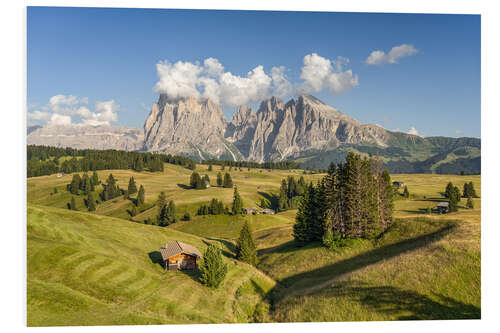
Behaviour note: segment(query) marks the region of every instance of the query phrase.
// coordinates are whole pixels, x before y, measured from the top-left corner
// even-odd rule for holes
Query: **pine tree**
[[[223,182],[222,175],[219,171],[217,175],[217,186],[220,186],[218,187],[222,186]]]
[[[142,172],[144,168],[144,162],[142,157],[140,156],[136,158],[134,170],[138,172]]]
[[[131,176],[129,180],[128,189],[128,194],[131,195],[137,193],[137,190],[136,183],[133,176]]]
[[[466,207],[469,209],[473,209],[474,208],[474,204],[471,196],[470,195],[467,199]]]
[[[167,199],[165,194],[162,190],[159,195],[157,200],[156,205],[158,209],[158,213],[160,213],[162,209],[166,204],[167,203]]]
[[[166,215],[168,224],[171,224],[177,222],[175,214],[176,208],[174,203],[171,199],[171,202],[170,200],[167,206],[166,213]]]
[[[145,201],[145,190],[143,186],[141,184],[140,186],[136,201],[136,206],[139,207],[143,205]]]
[[[92,183],[94,186],[99,184],[99,179],[98,175],[96,171],[93,171],[93,174],[91,178],[92,182]]]
[[[289,207],[288,203],[287,188],[287,183],[285,179],[283,179],[280,188],[280,192],[279,196],[278,207],[279,211],[284,211],[288,209]]]
[[[190,177],[190,186],[193,188],[197,189],[201,189],[206,188],[206,187],[202,179],[198,173],[197,172],[193,172]]]
[[[112,174],[111,173],[108,177],[105,188],[104,193],[104,199],[105,201],[110,200],[120,195],[120,191]]]
[[[167,205],[165,204],[160,208],[157,220],[158,221],[158,225],[163,226],[164,226],[168,225],[167,210]]]
[[[460,201],[461,195],[460,191],[457,187],[453,186],[448,194],[449,204],[449,212],[454,212],[458,211],[458,205]]]
[[[449,182],[446,187],[444,194],[445,197],[448,198],[450,197],[451,192],[452,192],[454,187],[452,183],[453,182]]]
[[[249,226],[247,222],[245,222],[240,232],[240,235],[237,241],[236,250],[236,255],[237,259],[248,263],[254,266],[257,264],[257,251],[255,243],[253,239],[251,231]]]
[[[234,215],[241,214],[243,210],[243,203],[238,191],[237,186],[236,188],[235,186],[233,195],[232,214]]]
[[[407,200],[410,196],[407,186],[404,186],[403,196],[404,196]]]
[[[77,210],[75,199],[73,196],[72,196],[70,204],[70,209],[73,210]]]
[[[80,187],[81,180],[79,175],[78,174],[74,174],[69,188],[71,194],[78,195]]]
[[[134,204],[130,210],[130,215],[133,217],[137,215],[138,213],[137,208]]]
[[[206,174],[205,174],[202,180],[202,184],[204,188],[207,188],[207,185],[210,185],[210,179],[208,175]]]
[[[229,173],[225,173],[224,177],[223,186],[225,188],[229,188],[233,187],[233,184],[232,179]]]
[[[213,170],[212,165],[213,164],[209,164],[208,169],[208,171],[212,171]]]
[[[82,178],[80,185],[80,187],[84,194],[87,195],[91,190],[91,182],[89,177],[87,173],[85,173]]]
[[[222,256],[221,250],[214,245],[209,245],[205,251],[203,255],[203,259],[199,267],[199,269],[201,274],[200,281],[204,284],[211,288],[218,288],[225,278],[227,271],[227,264],[224,263]]]
[[[88,211],[95,211],[96,209],[96,201],[93,193],[91,191],[88,195],[87,201]]]

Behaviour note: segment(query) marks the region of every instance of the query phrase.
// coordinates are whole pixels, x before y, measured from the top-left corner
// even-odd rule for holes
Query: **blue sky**
[[[158,98],[158,89],[167,89],[175,76],[172,71],[176,62],[181,61],[206,70],[202,61],[215,57],[233,81],[253,85],[245,80],[248,72],[262,65],[263,73],[271,78],[272,67],[283,66],[282,72],[292,88],[282,99],[287,100],[306,85],[313,95],[363,123],[377,123],[390,130],[409,131],[412,127],[421,135],[467,136],[480,137],[481,83],[480,71],[481,67],[480,15],[391,14],[178,10],[28,7],[27,23],[28,97],[28,122],[42,124],[51,120],[51,114],[59,113],[65,117],[71,116],[73,124],[86,119],[91,123],[108,122],[117,125],[142,127],[150,107]],[[314,90],[304,74],[304,57],[313,54],[318,62],[331,61],[331,70],[325,78],[347,78],[334,88],[324,81]],[[230,91],[220,97],[229,120],[236,107],[225,102],[231,100]],[[166,85],[155,88],[159,78],[156,64],[164,60]],[[241,98],[249,105],[256,107],[255,97],[275,91],[271,89]],[[366,63],[373,51],[384,51],[377,59],[376,64]],[[391,48],[403,46],[403,56],[390,57]],[[349,58],[349,62],[337,68],[339,57]]]

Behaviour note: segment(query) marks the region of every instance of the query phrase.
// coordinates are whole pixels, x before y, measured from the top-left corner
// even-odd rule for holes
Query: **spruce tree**
[[[202,182],[203,188],[207,188],[207,185],[210,185],[210,179],[208,175],[206,174],[205,174],[202,180]]]
[[[140,185],[140,186],[136,201],[136,206],[140,207],[141,206],[144,204],[145,200],[145,190],[143,186],[144,185]]]
[[[95,211],[96,209],[96,201],[93,193],[91,191],[88,195],[87,201],[88,211]]]
[[[279,196],[278,207],[279,211],[284,211],[288,209],[289,207],[288,203],[287,188],[287,183],[285,179],[283,179],[280,188],[280,192]]]
[[[454,212],[458,211],[458,205],[460,201],[461,194],[459,189],[458,188],[453,186],[448,194],[449,206],[449,212]]]
[[[72,196],[70,204],[70,209],[73,210],[77,210],[75,199],[73,196]]]
[[[167,210],[167,206],[166,204],[162,206],[160,208],[157,220],[158,221],[158,225],[163,226],[164,226],[168,225]]]
[[[209,164],[208,169],[208,171],[212,171],[213,170],[212,165],[213,164]]]
[[[403,196],[404,196],[407,200],[410,196],[407,186],[404,186]]]
[[[144,168],[144,165],[143,158],[140,156],[136,158],[134,170],[138,172],[142,172]]]
[[[137,208],[134,204],[130,210],[130,215],[133,217],[137,215],[138,213]]]
[[[80,187],[81,180],[79,175],[78,174],[74,174],[69,188],[71,193],[75,195],[78,195]]]
[[[136,183],[133,176],[131,176],[129,180],[128,189],[128,194],[131,195],[137,193],[137,190]]]
[[[237,241],[236,250],[236,255],[237,259],[248,263],[254,266],[257,264],[257,251],[255,243],[249,226],[246,220],[240,232],[240,235]]]
[[[229,188],[233,187],[233,184],[232,179],[229,173],[225,173],[224,177],[223,186],[225,188]]]
[[[94,186],[99,184],[99,179],[98,175],[96,171],[93,171],[93,174],[91,178],[92,182],[92,183]]]
[[[156,205],[158,209],[158,214],[166,204],[167,203],[167,199],[165,194],[162,190],[159,195],[157,200]]]
[[[236,188],[235,186],[233,195],[232,214],[234,215],[241,214],[243,210],[243,203],[238,191],[237,186]]]
[[[166,215],[168,223],[169,224],[175,223],[177,221],[176,218],[175,213],[176,215],[176,208],[174,203],[171,199],[168,204],[166,210]]]
[[[219,171],[217,175],[217,186],[220,186],[218,187],[222,186],[223,182],[222,175]]]
[[[214,245],[209,245],[205,251],[203,255],[203,259],[199,267],[200,272],[201,274],[200,281],[207,286],[211,288],[218,288],[225,278],[227,271],[227,264],[223,262],[222,254],[220,249]]]
[[[474,204],[471,196],[470,195],[467,199],[466,207],[469,209],[473,209],[474,208]]]
[[[444,195],[446,198],[450,198],[450,194],[452,193],[454,187],[452,183],[453,182],[449,182],[447,185],[445,190]]]

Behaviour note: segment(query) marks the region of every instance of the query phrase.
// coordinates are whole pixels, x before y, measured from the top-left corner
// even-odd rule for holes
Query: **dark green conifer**
[[[136,206],[140,207],[141,206],[144,204],[145,200],[145,190],[143,186],[144,185],[140,185],[140,186],[136,201]]]
[[[133,176],[131,176],[129,180],[128,189],[128,194],[131,195],[137,193],[137,190],[136,183]]]
[[[257,251],[255,243],[249,226],[246,220],[240,232],[239,239],[238,237],[236,248],[236,255],[237,259],[248,263],[254,266],[257,264]]]
[[[211,288],[218,288],[225,278],[227,271],[227,264],[224,263],[221,251],[219,248],[214,245],[209,245],[205,251],[203,255],[203,259],[199,267],[200,272],[201,274],[200,281],[207,286]]]
[[[95,211],[96,209],[96,201],[93,193],[91,191],[88,195],[87,201],[88,211]]]
[[[243,210],[243,203],[238,191],[237,186],[236,188],[235,186],[233,195],[232,214],[234,215],[241,214]]]

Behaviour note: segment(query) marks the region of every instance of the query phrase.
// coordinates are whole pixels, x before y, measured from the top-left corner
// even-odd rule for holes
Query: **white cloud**
[[[108,124],[113,121],[117,121],[118,117],[117,112],[119,105],[113,100],[98,102],[95,105],[95,111],[92,111],[87,107],[81,104],[88,104],[88,98],[81,98],[76,96],[59,94],[51,97],[48,103],[41,108],[44,111],[36,110],[27,114],[28,119],[37,122],[46,122],[53,125],[69,125],[73,124],[73,117],[78,117],[81,122],[75,124],[98,125]]]
[[[398,59],[404,57],[413,55],[419,52],[414,46],[407,44],[403,44],[398,46],[393,47],[387,54],[381,50],[376,50],[372,52],[366,60],[366,64],[371,65],[377,65],[387,63],[393,64],[398,62]]]
[[[417,135],[417,136],[419,135],[419,131],[416,128],[412,126],[408,132],[406,133],[413,135]]]
[[[49,125],[71,125],[72,122],[71,117],[71,116],[54,113],[51,117],[49,123]]]
[[[320,56],[315,53],[304,56],[300,78],[305,81],[299,86],[299,92],[310,93],[315,93],[327,88],[333,94],[338,94],[351,89],[359,85],[358,79],[358,75],[353,75],[352,70],[343,71],[343,67],[349,63],[349,58],[339,57],[333,61],[333,66],[330,60]]]
[[[208,98],[215,102],[224,106],[235,106],[257,102],[272,96],[284,97],[292,93],[296,90],[293,84],[287,79],[285,66],[276,66],[271,68],[270,72],[266,73],[262,65],[257,66],[245,75],[237,75],[225,70],[224,66],[216,58],[208,58],[203,61],[204,64],[179,61],[172,63],[168,61],[161,61],[156,66],[159,79],[154,89],[158,93],[164,93],[172,100],[182,97]],[[301,77],[305,81],[299,87],[299,92],[313,93],[328,88],[332,94],[337,94],[350,89],[358,85],[358,77],[349,70],[343,71],[342,67],[350,63],[348,58],[338,57],[333,62],[314,53],[305,56]]]
[[[46,121],[50,119],[51,115],[49,112],[45,112],[37,110],[35,110],[35,111],[27,113],[27,117],[29,120],[42,121]]]

